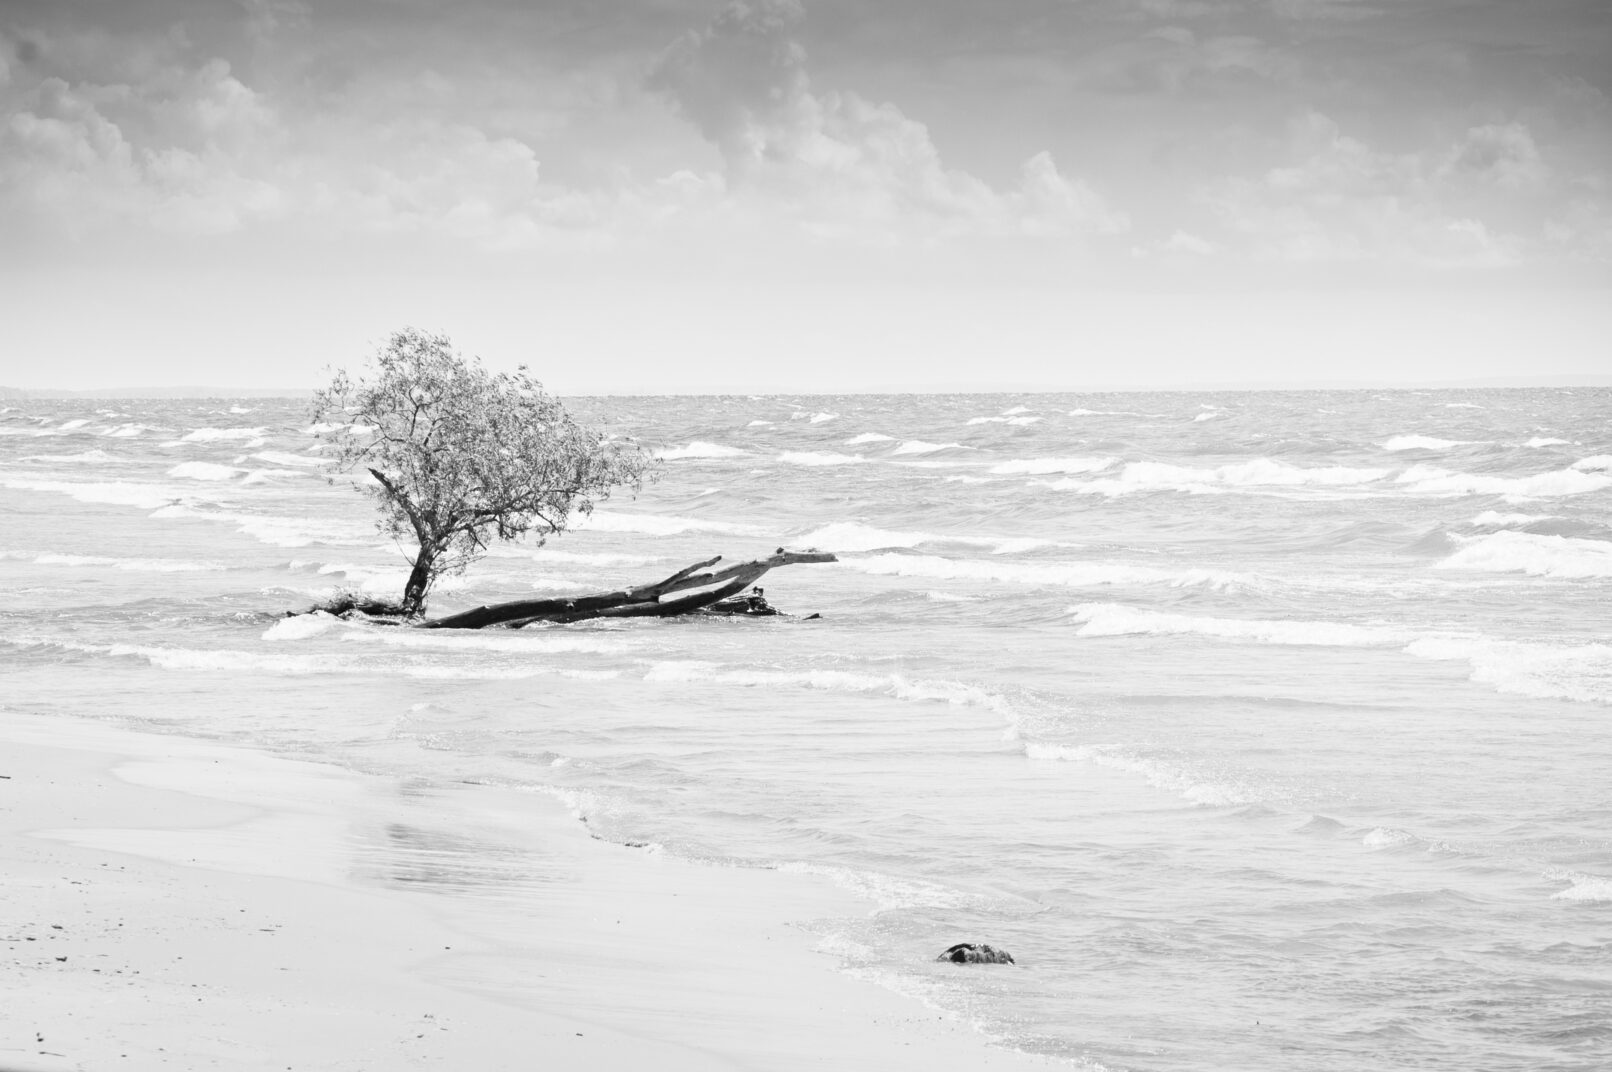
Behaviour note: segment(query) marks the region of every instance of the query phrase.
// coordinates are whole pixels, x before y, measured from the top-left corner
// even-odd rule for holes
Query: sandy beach
[[[4,1071],[172,1067],[189,1069],[600,1068],[722,1069],[1051,1067],[1051,1063],[990,1047],[980,1035],[918,1003],[837,971],[835,958],[813,949],[812,919],[867,910],[816,876],[711,868],[597,841],[551,798],[474,786],[446,793],[223,745],[12,713],[0,733],[0,848],[5,860],[0,1066]],[[525,838],[543,857],[542,875],[503,874],[481,846],[431,843],[429,815],[468,807]]]

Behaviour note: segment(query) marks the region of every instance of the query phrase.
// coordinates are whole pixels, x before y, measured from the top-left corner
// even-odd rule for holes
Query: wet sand
[[[1054,1063],[991,1047],[971,1030],[910,999],[837,971],[834,958],[814,950],[811,920],[870,910],[819,876],[705,867],[597,841],[552,799],[482,786],[424,788],[208,742],[139,734],[89,722],[9,714],[0,730],[0,904],[0,1070],[207,1069],[573,1069],[1050,1068]]]

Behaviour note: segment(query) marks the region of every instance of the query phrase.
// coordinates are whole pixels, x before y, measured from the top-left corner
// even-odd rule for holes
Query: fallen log
[[[526,600],[488,605],[419,624],[417,628],[477,629],[495,626],[518,628],[537,622],[565,623],[601,617],[671,616],[690,613],[738,594],[771,569],[790,564],[838,561],[833,553],[812,551],[796,552],[780,549],[771,556],[701,573],[722,560],[720,555],[691,565],[657,582],[616,591],[569,598]],[[663,598],[681,592],[690,593],[670,599]]]

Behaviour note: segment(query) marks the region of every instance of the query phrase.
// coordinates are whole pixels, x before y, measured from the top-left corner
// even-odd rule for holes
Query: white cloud
[[[824,236],[942,237],[977,234],[1063,235],[1124,230],[1127,220],[1083,184],[1065,177],[1045,151],[1024,162],[1018,187],[1001,193],[970,173],[946,167],[926,127],[890,103],[873,103],[852,92],[813,90],[803,48],[790,35],[802,13],[796,0],[739,0],[726,6],[706,29],[684,35],[668,49],[649,75],[648,86],[667,97],[722,153],[730,187],[749,197],[769,200],[799,221],[808,233]],[[869,223],[890,229],[870,233]]]
[[[1184,261],[1205,257],[1215,252],[1217,247],[1212,243],[1195,234],[1177,229],[1166,239],[1144,246],[1133,247],[1132,254],[1138,257],[1161,257],[1167,260]]]
[[[1440,168],[1440,175],[1473,178],[1513,190],[1527,190],[1541,188],[1550,174],[1540,155],[1527,126],[1514,122],[1505,124],[1492,124],[1471,128],[1460,142],[1452,148]]]
[[[167,71],[147,86],[71,84],[56,76],[45,77],[15,98],[0,116],[0,176],[5,187],[28,207],[50,214],[78,233],[116,219],[140,219],[166,229],[200,234],[236,230],[252,217],[274,214],[285,202],[272,183],[242,172],[238,148],[272,132],[273,116],[255,94],[231,76],[227,63],[214,61],[178,77]]]
[[[1453,146],[1408,153],[1383,152],[1345,133],[1331,118],[1312,112],[1296,126],[1293,143],[1297,159],[1255,178],[1223,180],[1206,194],[1207,202],[1257,257],[1289,261],[1375,260],[1450,266],[1496,266],[1514,262],[1526,255],[1531,235],[1496,231],[1488,218],[1504,216],[1502,196],[1543,183],[1548,172],[1525,127],[1515,124],[1474,128]],[[1489,197],[1474,199],[1470,189],[1474,178],[1489,188]]]

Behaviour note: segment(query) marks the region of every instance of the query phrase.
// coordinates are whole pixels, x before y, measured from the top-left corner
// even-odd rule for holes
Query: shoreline
[[[711,867],[598,841],[547,796],[473,785],[425,786],[210,741],[135,732],[84,720],[8,713],[0,732],[0,849],[7,861],[0,931],[0,1000],[9,1012],[0,1028],[0,1069],[9,1072],[151,1067],[243,1069],[477,1068],[706,1069],[1061,1067],[1062,1063],[992,1046],[983,1036],[917,1002],[839,971],[831,957],[815,951],[809,921],[867,912],[866,905],[820,876]]]

